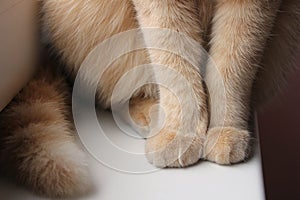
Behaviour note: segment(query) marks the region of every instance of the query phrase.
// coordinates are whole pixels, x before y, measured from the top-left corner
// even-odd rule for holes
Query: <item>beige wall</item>
[[[26,83],[32,74],[32,70],[36,62],[37,54],[36,56],[37,48],[37,8],[38,0],[0,0],[0,111],[15,95]]]

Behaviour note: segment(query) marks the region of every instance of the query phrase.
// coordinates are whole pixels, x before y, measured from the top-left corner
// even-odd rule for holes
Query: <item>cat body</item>
[[[82,78],[88,83],[97,87],[96,95],[97,103],[105,108],[111,108],[115,102],[130,101],[129,108],[132,118],[136,123],[147,127],[151,120],[149,114],[151,107],[158,104],[163,108],[165,119],[162,129],[154,136],[147,139],[146,146],[146,156],[151,163],[159,167],[184,167],[194,164],[201,158],[221,164],[231,164],[240,162],[246,159],[249,153],[251,136],[248,125],[252,105],[257,107],[275,94],[280,83],[285,80],[287,73],[295,64],[295,50],[299,42],[300,24],[299,8],[300,4],[298,0],[176,0],[117,0],[109,1],[89,0],[43,0],[42,5],[42,21],[45,34],[56,52],[65,64],[65,70],[70,76],[72,81],[76,80],[79,70],[83,71]],[[69,89],[63,76],[55,73],[49,68],[42,68],[28,85],[19,93],[14,101],[0,114],[1,142],[0,162],[4,164],[17,180],[38,193],[52,197],[67,197],[88,192],[91,187],[87,164],[84,154],[74,139],[74,126],[71,119]],[[101,78],[95,75],[102,68],[97,65],[87,65],[84,71],[80,69],[85,60],[98,45],[117,35],[135,30],[141,38],[125,40],[112,48],[122,48],[135,49],[138,40],[148,46],[160,47],[129,52],[110,64]],[[133,75],[118,91],[114,100],[112,95],[119,80],[137,66],[147,66],[138,71],[133,71]],[[139,88],[134,88],[141,80],[146,81],[163,81],[165,85],[172,85],[172,91],[161,85],[148,84]],[[111,54],[109,47],[105,53],[103,50],[103,58]],[[168,67],[155,69],[152,64]],[[208,51],[209,59],[206,58],[204,49]],[[133,89],[133,97],[127,93]],[[205,70],[201,71],[201,65],[205,65]],[[169,49],[174,52],[164,51]],[[173,70],[174,76],[169,69]]]

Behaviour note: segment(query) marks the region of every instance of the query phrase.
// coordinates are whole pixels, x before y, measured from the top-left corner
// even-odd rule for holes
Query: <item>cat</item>
[[[168,72],[157,71],[153,68],[149,67],[140,72],[124,86],[118,98],[128,98],[126,92],[137,83],[140,75],[144,79],[150,79],[152,71],[156,77],[163,75],[167,84],[173,84],[174,93],[162,86],[148,84],[135,91],[130,100],[130,114],[137,124],[148,126],[151,120],[149,114],[151,107],[158,104],[163,108],[165,116],[164,126],[157,135],[146,139],[146,155],[150,163],[158,167],[185,167],[195,164],[200,158],[220,164],[228,165],[244,161],[249,156],[251,136],[248,125],[252,107],[257,108],[276,95],[278,89],[295,63],[297,45],[300,40],[298,36],[300,32],[300,2],[296,0],[179,0],[117,0],[109,1],[89,0],[43,0],[41,9],[43,33],[65,65],[64,69],[70,80],[74,81],[81,65],[92,50],[100,43],[117,34],[134,29],[140,29],[144,42],[180,52],[187,52],[190,63],[183,56],[157,49],[134,51],[125,55],[110,66],[98,84],[94,73],[95,68],[88,69],[84,76],[85,80],[97,85],[97,103],[104,108],[110,108],[112,101],[111,96],[118,80],[135,66],[152,63],[167,66],[182,76],[168,77]],[[0,114],[0,128],[1,132],[0,149],[0,162],[7,172],[19,182],[36,193],[51,197],[71,197],[89,192],[92,187],[86,159],[83,151],[75,140],[70,104],[71,99],[70,90],[64,74],[55,72],[55,66],[42,67],[28,84]],[[165,34],[149,34],[148,27],[161,28]],[[187,46],[185,42],[187,36],[200,46]],[[203,48],[208,51],[210,58],[204,62]],[[130,40],[125,44],[130,48],[134,48],[135,40]],[[205,63],[205,70],[201,72],[201,66]],[[187,80],[187,84],[182,83],[182,77]],[[182,145],[187,147],[183,152]],[[178,99],[177,95],[185,97]]]

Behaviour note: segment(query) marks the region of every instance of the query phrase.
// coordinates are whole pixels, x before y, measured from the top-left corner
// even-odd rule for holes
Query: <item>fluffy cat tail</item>
[[[47,71],[44,68],[16,97],[0,114],[0,166],[9,177],[24,185],[35,193],[46,196],[56,198],[60,198],[71,197],[88,192],[91,186],[87,164],[84,153],[76,143],[73,133],[73,125],[70,120],[70,112],[68,87],[64,80],[51,72]]]

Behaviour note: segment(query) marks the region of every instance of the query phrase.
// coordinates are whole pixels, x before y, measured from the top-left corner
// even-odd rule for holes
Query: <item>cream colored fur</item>
[[[208,64],[207,68],[206,83],[210,93],[211,111],[210,129],[208,132],[208,138],[212,139],[214,133],[216,142],[221,139],[214,132],[218,132],[222,135],[226,132],[229,137],[240,138],[234,142],[222,143],[224,146],[223,151],[228,148],[227,155],[223,155],[221,160],[219,155],[225,152],[219,151],[215,152],[213,148],[218,148],[218,145],[211,147],[208,141],[206,147],[206,156],[209,160],[224,164],[228,164],[245,159],[247,155],[245,152],[249,143],[250,135],[247,131],[248,129],[248,120],[250,116],[250,104],[252,87],[265,46],[276,17],[281,2],[280,0],[272,1],[250,0],[252,1],[243,0],[239,1],[231,0],[226,1],[221,1],[217,2],[213,21],[210,54],[212,58]],[[234,151],[238,151],[239,158],[235,159],[231,158]],[[241,144],[241,148],[235,148],[236,143]],[[244,137],[237,137],[241,135]]]
[[[192,63],[188,62],[184,57],[158,49],[151,49],[135,51],[123,56],[112,64],[98,84],[97,68],[92,65],[84,71],[84,79],[89,84],[97,84],[97,99],[99,104],[106,108],[111,106],[112,101],[129,100],[127,92],[133,88],[142,79],[146,81],[155,77],[157,81],[163,80],[168,85],[172,85],[173,92],[162,86],[147,85],[137,90],[130,100],[130,114],[138,124],[148,126],[150,121],[149,111],[153,105],[159,104],[164,112],[165,119],[163,128],[154,136],[147,139],[146,150],[148,161],[159,167],[184,167],[194,164],[201,158],[221,164],[231,164],[243,161],[247,158],[250,147],[251,136],[248,125],[251,109],[251,98],[262,104],[270,94],[275,93],[278,83],[283,80],[288,70],[294,63],[296,43],[299,39],[300,3],[296,0],[131,0],[42,0],[43,26],[49,40],[66,65],[66,70],[74,80],[83,61],[97,45],[116,34],[133,29],[141,28],[144,42],[149,46],[158,46],[188,55]],[[4,129],[6,133],[1,145],[9,147],[0,156],[5,160],[11,145],[23,144],[18,129],[26,133],[28,143],[36,141],[35,146],[46,144],[44,154],[34,154],[34,147],[21,149],[25,154],[24,158],[13,154],[10,163],[13,167],[15,173],[21,173],[25,176],[20,181],[37,192],[53,197],[65,197],[88,191],[90,185],[84,159],[75,152],[81,152],[74,143],[71,133],[73,125],[64,110],[68,105],[66,96],[54,100],[62,107],[56,110],[50,109],[46,110],[44,116],[54,116],[41,121],[29,117],[26,122],[21,121],[17,126]],[[125,84],[115,99],[110,98],[115,86],[124,74],[135,67],[144,64],[157,64],[169,67],[160,71],[150,66],[144,71],[140,71]],[[33,115],[39,115],[41,111],[34,108],[38,99],[33,92],[26,96],[24,92],[19,94],[18,109],[13,102],[0,117],[2,122],[13,112],[22,113],[26,103],[26,97],[31,99]],[[68,136],[62,143],[70,154],[61,153],[54,149],[60,140],[56,135],[52,139],[53,143],[49,143],[47,133],[59,124],[70,129],[56,130],[62,135]],[[51,81],[41,82],[40,86],[50,91],[66,91],[55,83],[61,79],[55,76]],[[48,178],[55,173],[48,167],[41,177],[41,171],[45,167],[41,160],[62,168],[54,168],[64,176]],[[118,48],[134,48],[137,44],[135,40],[129,40],[123,44],[119,44]],[[166,30],[165,34],[149,34],[148,28],[158,28]],[[204,67],[205,57],[201,49],[201,45],[208,51],[211,58]],[[39,130],[31,124],[46,124],[44,133],[39,136]],[[28,160],[26,154],[30,160],[36,160],[35,167],[24,167]],[[200,46],[187,45],[185,38],[189,37]],[[49,74],[40,73],[34,81],[38,82]],[[49,92],[42,94],[43,101],[47,106]],[[25,160],[20,170],[16,163],[18,159]],[[174,70],[179,76],[172,76],[168,69]],[[158,120],[162,120],[161,112],[157,112]],[[33,85],[27,86],[27,90],[32,91]],[[203,83],[204,79],[208,90],[208,94]],[[205,75],[200,69],[206,67]],[[13,139],[11,143],[7,143],[7,138]],[[53,185],[53,181],[57,181],[57,187]],[[111,53],[107,50],[104,55]],[[40,177],[35,179],[30,177]]]

